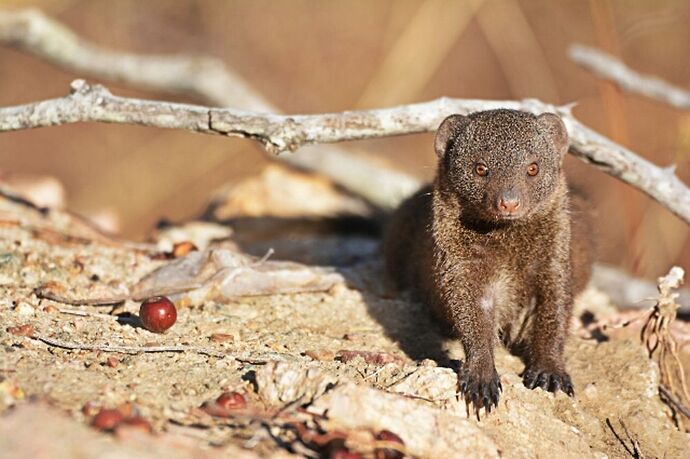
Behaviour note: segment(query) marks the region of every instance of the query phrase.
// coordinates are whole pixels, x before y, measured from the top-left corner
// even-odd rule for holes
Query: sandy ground
[[[119,306],[71,306],[37,297],[35,289],[45,285],[71,298],[91,298],[123,294],[147,274],[170,261],[157,259],[155,250],[97,237],[64,214],[48,215],[4,199],[0,202],[0,457],[291,457],[333,457],[346,449],[374,458],[377,432],[388,429],[402,438],[408,455],[418,457],[626,457],[638,451],[641,457],[681,458],[688,450],[690,436],[677,428],[668,407],[658,398],[658,367],[647,356],[634,333],[613,334],[603,341],[590,338],[576,319],[566,353],[577,397],[525,389],[520,379],[523,363],[500,348],[496,360],[504,391],[496,411],[478,421],[456,395],[455,370],[463,354],[444,337],[421,305],[390,294],[385,287],[373,240],[326,237],[276,242],[278,258],[283,246],[299,247],[303,259],[348,263],[338,268],[348,281],[323,292],[230,299],[183,294],[172,297],[178,307],[178,322],[164,334],[153,334],[137,324],[138,303],[129,301]],[[101,407],[133,411],[150,423],[154,432],[122,428],[112,435],[87,426]],[[199,407],[228,391],[243,393],[247,408],[213,415]],[[589,289],[577,303],[578,316],[587,310],[598,318],[616,312],[604,295]],[[59,341],[63,345],[103,348],[99,350],[66,349],[42,341],[41,337]],[[184,346],[181,352],[145,352],[153,346]],[[110,352],[112,346],[133,346],[142,352]],[[352,257],[353,247],[363,247],[361,257]]]

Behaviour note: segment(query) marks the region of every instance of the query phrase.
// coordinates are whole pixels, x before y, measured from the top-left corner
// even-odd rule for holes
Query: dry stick
[[[10,45],[37,56],[63,69],[111,81],[124,82],[136,88],[145,88],[196,97],[212,105],[228,107],[233,106],[258,112],[279,113],[279,109],[270,103],[239,75],[235,73],[220,60],[212,57],[188,55],[140,55],[116,51],[95,45],[77,35],[64,25],[46,16],[37,9],[13,11],[0,11],[0,42]],[[405,197],[413,193],[420,186],[420,182],[406,174],[379,166],[365,159],[353,155],[338,146],[321,146],[317,148],[306,148],[298,155],[287,155],[277,158],[295,166],[316,172],[330,178],[336,183],[382,208],[393,208]]]
[[[78,310],[65,308],[57,308],[57,311],[64,314],[79,316],[84,317],[92,317],[104,319],[108,320],[117,321],[121,320],[124,318],[114,315],[100,313],[96,313],[82,310]]]
[[[690,419],[690,409],[680,402],[672,393],[672,392],[662,385],[659,385],[659,391],[662,396],[667,399],[668,402],[687,418]]]
[[[45,287],[39,287],[34,289],[34,293],[38,298],[53,301],[59,303],[77,306],[114,306],[129,301],[142,301],[154,295],[140,295],[123,294],[111,297],[85,298],[70,298],[59,294]],[[157,290],[155,296],[168,296],[187,292],[203,286],[200,284],[183,288],[170,288]]]
[[[34,294],[40,299],[45,299],[59,303],[80,306],[111,306],[123,303],[132,298],[128,295],[122,295],[117,297],[105,298],[70,298],[62,296],[44,287],[39,287],[34,290]]]
[[[131,354],[146,353],[177,352],[189,352],[196,353],[218,358],[231,358],[241,363],[260,364],[265,364],[272,360],[280,360],[280,354],[273,355],[274,358],[263,358],[254,356],[246,353],[234,355],[223,352],[216,351],[212,349],[183,345],[165,346],[122,346],[98,345],[75,343],[71,343],[39,335],[33,335],[30,338],[52,346],[70,350],[77,350],[98,351]]]
[[[195,105],[172,103],[114,96],[102,85],[89,85],[81,79],[72,82],[72,92],[69,96],[19,106],[0,108],[0,132],[82,122],[100,122],[141,125],[163,128],[188,130],[199,133],[242,137],[260,141],[269,152],[276,153],[288,150],[295,150],[303,145],[382,137],[433,131],[446,116],[453,113],[467,114],[479,110],[502,108],[518,109],[534,113],[555,112],[562,117],[571,137],[571,153],[582,160],[646,193],[686,222],[690,224],[690,189],[674,174],[674,168],[659,167],[583,125],[572,116],[569,106],[556,107],[533,99],[518,101],[497,101],[441,98],[429,102],[372,110],[293,116],[257,113],[234,109],[219,109]]]
[[[620,443],[624,448],[628,454],[632,457],[637,459],[639,456],[636,451],[629,448],[626,443],[615,430],[609,418],[606,418],[605,422],[615,437]],[[634,449],[634,443],[632,446]]]
[[[674,107],[690,111],[690,91],[675,86],[655,76],[641,74],[629,68],[618,58],[603,52],[597,49],[578,44],[570,46],[569,53],[570,59],[593,73],[597,76],[606,79],[615,83],[626,91],[668,104]]]
[[[630,433],[623,421],[623,420],[619,418],[618,421],[622,427],[626,436],[630,442],[636,457],[643,459],[645,458],[641,451],[639,443]]]
[[[124,346],[96,345],[76,343],[70,343],[59,340],[38,335],[34,335],[32,339],[38,340],[46,344],[56,347],[72,350],[80,350],[99,351],[131,354],[144,353],[177,352],[192,352],[220,358],[230,357],[230,355],[210,349],[181,345],[169,346]]]

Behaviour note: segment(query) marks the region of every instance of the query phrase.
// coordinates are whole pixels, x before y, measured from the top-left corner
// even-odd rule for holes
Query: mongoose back
[[[563,352],[570,322],[573,297],[586,286],[591,270],[592,256],[586,200],[569,192],[562,169],[563,158],[568,148],[567,130],[559,117],[549,113],[538,116],[520,111],[501,109],[462,115],[451,115],[443,121],[436,134],[434,145],[438,158],[438,170],[434,182],[404,202],[392,217],[384,242],[387,270],[399,288],[410,288],[419,299],[427,304],[461,341],[466,358],[459,375],[459,387],[467,402],[488,412],[497,404],[502,387],[494,363],[494,345],[498,338],[522,356],[526,365],[522,382],[529,388],[539,387],[554,392],[559,389],[573,396],[573,386],[564,364]]]

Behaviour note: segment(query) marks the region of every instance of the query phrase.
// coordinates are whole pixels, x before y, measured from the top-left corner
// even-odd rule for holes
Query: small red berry
[[[163,296],[148,298],[141,305],[139,312],[139,317],[144,327],[148,330],[155,333],[161,333],[172,327],[176,321],[177,315],[176,309],[172,301]]]
[[[245,397],[241,393],[235,392],[225,392],[216,399],[216,404],[221,408],[227,410],[240,409],[245,408],[247,403]]]
[[[124,418],[123,414],[119,410],[113,409],[101,409],[92,421],[92,426],[100,430],[107,431],[113,431],[119,424],[123,422]]]

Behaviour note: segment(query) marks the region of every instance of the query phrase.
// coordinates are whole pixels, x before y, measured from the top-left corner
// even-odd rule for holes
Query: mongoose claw
[[[459,387],[460,391],[463,395],[469,411],[469,406],[472,405],[478,417],[480,408],[484,408],[486,413],[490,413],[493,407],[497,407],[502,387],[497,373],[494,368],[493,374],[487,378],[483,378],[476,373],[468,369],[463,369],[459,376]]]
[[[550,371],[535,367],[528,367],[523,374],[523,384],[530,389],[534,389],[538,387],[553,392],[560,390],[572,397],[574,396],[574,391],[570,376],[565,371]]]

